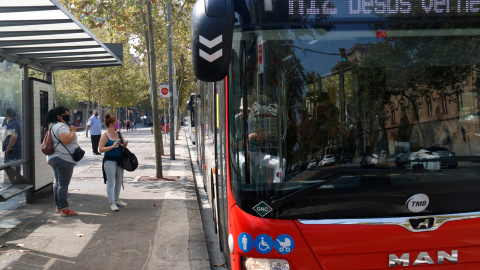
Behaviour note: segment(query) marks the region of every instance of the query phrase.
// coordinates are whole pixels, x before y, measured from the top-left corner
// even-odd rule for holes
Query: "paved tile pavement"
[[[125,139],[129,141],[129,148],[137,155],[140,165],[135,172],[125,172],[124,183],[125,189],[121,191],[120,198],[129,204],[118,212],[110,211],[101,171],[101,156],[92,155],[89,138],[85,138],[85,132],[77,132],[79,144],[87,151],[85,158],[76,166],[69,190],[70,209],[80,212],[78,217],[62,217],[56,213],[52,194],[49,188],[35,194],[35,203],[26,205],[19,201],[20,207],[4,211],[0,216],[0,269],[193,269],[211,269],[205,236],[196,193],[185,133],[181,130],[179,140],[175,141],[175,160],[169,160],[169,145],[164,145],[166,156],[162,157],[163,174],[167,177],[179,177],[178,181],[137,181],[143,176],[155,176],[155,146],[150,128],[145,128],[132,132],[122,132]]]

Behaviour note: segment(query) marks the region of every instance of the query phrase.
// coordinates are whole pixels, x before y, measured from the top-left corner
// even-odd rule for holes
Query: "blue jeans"
[[[115,204],[115,203],[119,198],[120,191],[122,186],[123,177],[124,169],[119,166],[117,166],[117,161],[107,160],[104,164],[104,168],[107,180],[107,193],[110,204]]]
[[[70,183],[72,177],[75,164],[64,160],[58,157],[50,159],[49,164],[53,168],[54,172],[55,180],[53,187],[54,196],[56,205],[57,208],[61,208],[61,210],[65,210],[69,208],[68,201],[68,187]]]

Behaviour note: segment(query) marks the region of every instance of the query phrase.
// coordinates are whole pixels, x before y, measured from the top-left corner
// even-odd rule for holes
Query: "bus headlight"
[[[278,259],[253,258],[247,257],[248,258],[244,258],[245,269],[250,270],[290,270],[289,264],[286,260]]]

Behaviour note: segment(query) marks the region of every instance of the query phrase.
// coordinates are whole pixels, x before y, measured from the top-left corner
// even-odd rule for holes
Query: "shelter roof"
[[[101,42],[81,23],[56,0],[0,0],[0,57],[21,64],[25,64],[32,68],[42,71],[49,72],[54,70],[117,66],[123,64],[123,49],[121,44],[105,44]]]

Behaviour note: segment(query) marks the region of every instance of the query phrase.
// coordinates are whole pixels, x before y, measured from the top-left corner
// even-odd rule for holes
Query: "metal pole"
[[[166,112],[165,110],[166,106],[166,98],[162,99],[164,100],[164,106],[163,106],[164,108],[162,117],[164,121],[164,128],[163,126],[165,136],[164,137],[165,144],[166,144],[166,140],[167,136],[166,131],[166,116],[165,118]]]
[[[168,69],[169,85],[169,89],[171,93],[173,91],[172,68],[172,48],[171,25],[171,2],[168,0],[167,7],[168,32]],[[174,137],[174,133],[171,128],[174,127],[174,96],[172,93],[170,96],[170,102],[169,107],[170,111],[169,115],[170,119],[169,127],[170,125],[170,159],[175,161]]]

